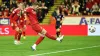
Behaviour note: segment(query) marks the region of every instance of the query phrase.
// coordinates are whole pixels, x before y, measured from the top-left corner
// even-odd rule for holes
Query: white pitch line
[[[42,54],[30,55],[28,56],[40,56],[45,55],[58,53],[67,52],[79,50],[88,49],[99,47],[100,47],[100,45],[95,46],[87,47],[86,47],[73,49],[65,50],[53,52],[43,53]]]

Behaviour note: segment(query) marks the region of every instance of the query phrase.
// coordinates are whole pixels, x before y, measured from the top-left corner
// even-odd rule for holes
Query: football
[[[90,32],[93,33],[96,31],[96,28],[93,26],[92,25],[89,29]]]

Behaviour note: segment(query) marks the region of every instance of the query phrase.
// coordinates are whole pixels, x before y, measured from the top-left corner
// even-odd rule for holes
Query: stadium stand
[[[64,13],[64,15],[69,16],[90,16],[95,15],[93,16],[97,15],[95,16],[100,15],[100,1],[98,0],[63,0],[60,5],[58,5],[60,12],[58,13]],[[51,20],[51,24],[55,22],[53,22],[52,23],[52,19],[54,21],[53,18],[55,18],[51,16]],[[52,15],[54,13],[53,11]],[[61,0],[59,0],[59,1],[60,1]]]
[[[92,15],[100,15],[100,1],[98,0],[0,0],[0,9],[1,7],[0,12],[0,17],[8,17],[13,10],[17,7],[17,3],[20,2],[22,2],[26,4],[31,5],[34,3],[37,3],[38,7],[37,13],[39,22],[43,24],[48,24],[53,23],[51,22],[55,20],[51,19],[52,17],[53,19],[52,15],[53,11],[54,13],[55,8],[59,7],[60,13],[65,12],[63,13],[67,16],[74,16],[87,15],[91,16]]]
[[[37,8],[36,12],[37,10],[37,14],[39,22],[42,23],[43,20],[45,16],[48,12],[49,9],[50,11],[51,6],[55,5],[54,4],[54,1],[52,0],[0,0],[0,17],[9,17],[10,13],[16,8],[17,8],[17,3],[22,2],[26,4],[27,7],[27,5],[31,6],[35,3],[37,3],[38,8]]]

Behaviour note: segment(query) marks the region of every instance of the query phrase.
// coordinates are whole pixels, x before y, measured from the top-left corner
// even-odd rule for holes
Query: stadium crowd
[[[48,11],[51,7],[52,6],[54,5],[54,0],[0,0],[0,17],[9,17],[9,16],[14,9],[17,8],[17,4],[20,2],[22,2],[26,4],[26,6],[32,6],[34,2],[35,4],[36,2],[37,6],[38,6],[36,12],[37,10],[37,14],[39,22],[42,22],[45,16],[48,12]]]
[[[61,14],[63,11],[65,15],[100,15],[100,1],[98,0],[61,0],[63,1],[56,9],[56,11],[58,7]],[[0,0],[0,17],[9,17],[9,16],[14,9],[17,8],[17,3],[22,2],[28,5],[25,6],[31,5],[30,6],[34,3],[37,3],[38,8],[37,8],[36,12],[37,10],[37,14],[39,22],[42,22],[45,16],[48,12],[48,9],[49,11],[52,5],[53,7],[54,3],[55,0]]]
[[[100,15],[100,0],[65,0],[59,5],[61,6],[58,6],[60,13],[64,12],[65,15],[78,15],[76,16],[83,15],[90,15],[88,16],[93,15]]]

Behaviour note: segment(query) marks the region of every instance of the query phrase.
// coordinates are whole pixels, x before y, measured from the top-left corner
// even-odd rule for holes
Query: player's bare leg
[[[21,37],[24,39],[26,39],[26,35],[25,31],[23,31]]]
[[[24,25],[24,27],[22,29],[22,33],[21,37],[24,39],[26,39],[26,34],[25,29],[26,31],[26,25]]]
[[[18,39],[19,31],[18,33],[19,29],[17,26],[15,29],[16,32],[15,33],[14,44],[17,45]]]
[[[42,41],[43,39],[44,41],[44,37],[40,36],[33,46],[32,47],[33,50],[36,50],[36,46],[40,44]]]
[[[41,33],[42,34],[49,38],[49,39],[56,40],[60,42],[61,42],[63,38],[63,34],[62,36],[57,38],[58,37],[53,36],[50,34],[44,29],[43,29]]]
[[[14,41],[15,46],[17,44],[17,40],[19,32],[18,31],[19,29],[15,23],[15,26],[12,22],[11,25],[11,26],[14,31],[15,29]]]
[[[40,33],[37,34],[41,36],[38,38],[38,39],[32,47],[33,50],[36,50],[36,46],[40,44],[42,41],[42,39],[43,41],[45,36]]]
[[[59,27],[56,31],[57,38],[58,37],[60,37],[60,31]]]
[[[18,44],[17,43],[18,32],[16,30],[14,40],[14,44]]]
[[[36,50],[36,46],[41,43],[44,38],[44,36],[48,37],[49,39],[56,40],[60,42],[62,42],[63,38],[63,34],[61,37],[55,38],[57,37],[50,35],[44,28],[41,33],[40,32],[41,36],[32,47],[33,50]]]
[[[18,40],[17,45],[23,44],[20,42],[21,36],[22,33],[19,33],[18,36]]]
[[[14,42],[15,45],[17,45],[21,44],[20,40],[22,32],[19,28],[20,27],[16,27],[16,29],[15,29],[17,33],[16,38],[16,40]]]
[[[24,30],[23,33],[23,38],[26,39],[26,34]]]

